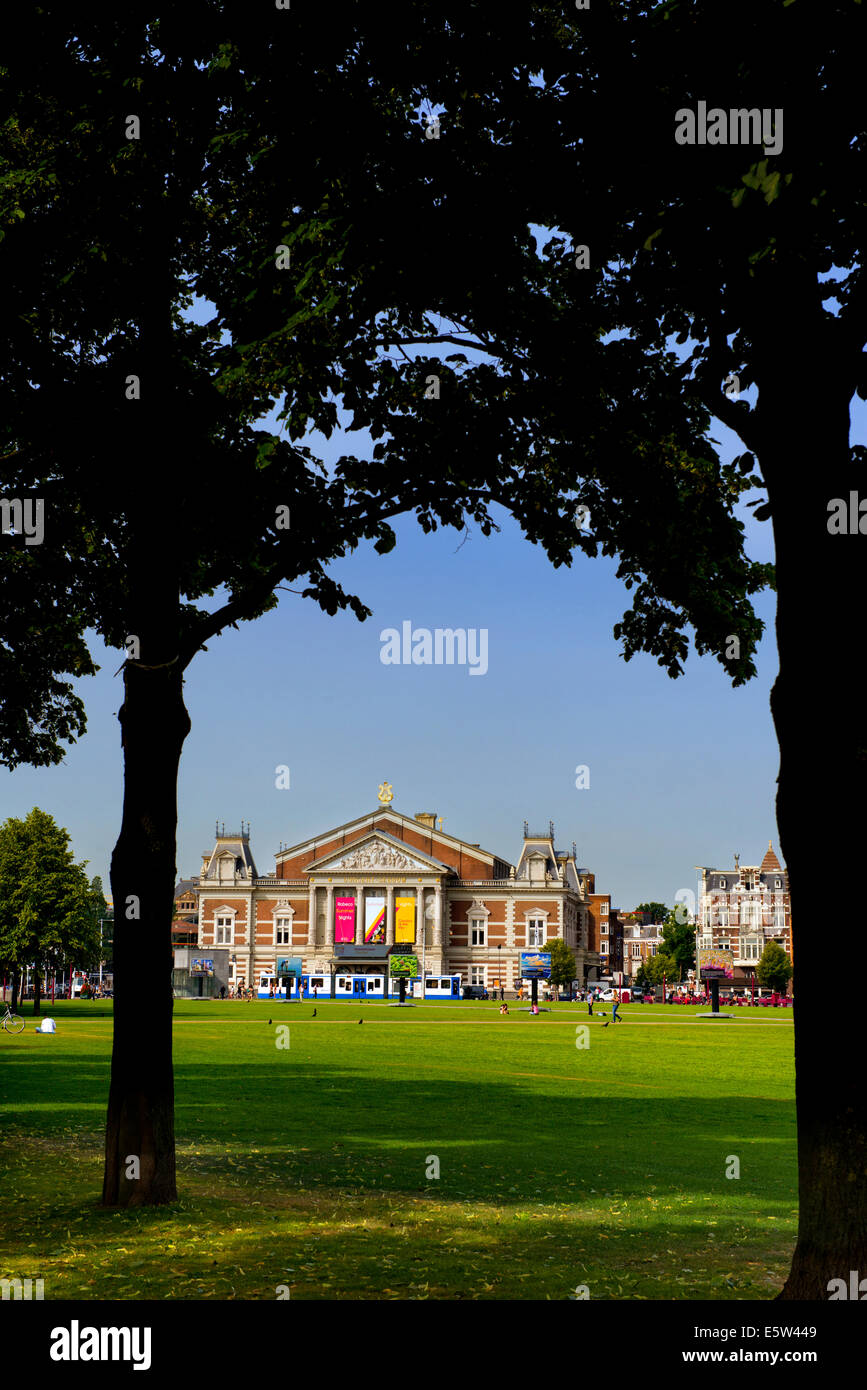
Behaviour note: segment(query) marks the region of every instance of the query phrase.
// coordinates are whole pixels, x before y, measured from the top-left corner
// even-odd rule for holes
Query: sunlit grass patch
[[[501,1019],[489,1009],[366,1010],[360,1029],[355,1008],[321,1002],[294,1013],[263,1004],[179,1005],[175,1033],[179,1201],[169,1208],[114,1211],[101,1209],[102,1133],[110,1048],[110,1009],[56,1008],[57,1037],[4,1039],[0,1275],[44,1278],[46,1298],[273,1299],[282,1284],[298,1299],[568,1299],[583,1282],[593,1298],[726,1299],[772,1297],[784,1282],[794,1241],[796,1183],[790,1028],[754,1026],[711,1033],[671,1008],[677,1027],[593,1028],[588,1050],[574,1047],[580,1007]],[[275,1047],[276,1022],[290,1023],[291,1047]],[[724,1176],[728,1157],[738,1155],[741,1177]]]

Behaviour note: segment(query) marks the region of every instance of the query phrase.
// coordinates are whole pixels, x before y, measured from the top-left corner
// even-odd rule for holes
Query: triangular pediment
[[[314,861],[306,867],[305,873],[360,872],[384,871],[430,873],[454,873],[450,867],[422,852],[408,846],[405,842],[382,831],[377,831]]]

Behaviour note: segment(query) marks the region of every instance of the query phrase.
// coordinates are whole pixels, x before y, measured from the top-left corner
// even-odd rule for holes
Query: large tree
[[[625,6],[622,41],[629,46],[629,103],[622,102],[622,77],[609,66],[603,84],[612,120],[605,133],[617,152],[606,192],[619,223],[613,240],[599,250],[611,266],[609,290],[620,322],[651,357],[675,335],[686,351],[677,375],[685,398],[695,395],[744,442],[746,468],[758,461],[767,499],[755,515],[770,516],[774,533],[779,666],[770,701],[780,749],[777,814],[781,845],[791,878],[793,937],[805,966],[796,980],[795,1044],[800,1206],[798,1243],[783,1298],[822,1300],[838,1271],[867,1265],[867,1114],[864,1090],[853,1070],[859,1051],[859,1023],[853,1010],[842,1024],[831,1054],[822,1021],[820,972],[810,968],[811,866],[857,858],[859,822],[842,807],[863,802],[867,764],[852,635],[863,567],[857,518],[840,532],[835,498],[858,509],[866,453],[850,436],[852,399],[867,397],[867,275],[862,268],[867,223],[865,114],[862,95],[849,76],[851,55],[865,40],[865,7],[849,1],[726,4]],[[730,111],[755,109],[775,118],[778,137],[762,147],[675,143],[675,116],[701,102]],[[560,225],[578,230],[583,200],[593,196],[594,170],[572,183],[573,211],[563,199]],[[563,62],[564,109],[573,132],[585,89],[575,67]],[[831,740],[812,763],[808,790],[803,779],[805,726]],[[642,141],[635,141],[634,112],[640,113]],[[679,550],[685,563],[691,560],[688,541]]]
[[[703,440],[709,415],[699,403],[683,408],[670,386],[674,355],[648,367],[632,344],[609,338],[614,323],[602,299],[576,312],[553,257],[538,257],[527,210],[473,105],[487,58],[479,9],[470,10],[464,120],[452,164],[418,112],[437,70],[442,13],[417,4],[383,37],[351,5],[298,17],[213,4],[195,9],[130,4],[115,16],[26,11],[0,76],[10,119],[2,130],[4,269],[2,411],[4,484],[12,497],[45,499],[45,538],[4,537],[2,599],[10,698],[0,720],[0,752],[6,762],[54,763],[84,726],[83,704],[66,679],[94,670],[84,637],[89,628],[123,651],[124,815],[110,870],[115,911],[115,1020],[103,1195],[105,1203],[161,1203],[175,1198],[170,965],[178,763],[189,726],[182,675],[198,650],[226,627],[269,611],[287,580],[331,613],[347,605],[362,619],[369,610],[330,578],[327,565],[366,538],[385,551],[395,542],[388,518],[414,510],[421,525],[494,528],[493,503],[508,507],[556,564],[569,563],[575,544],[596,551],[573,527],[578,456],[586,474],[614,480],[593,493],[605,549],[620,547],[627,584],[658,557],[659,576],[642,579],[626,646],[675,660],[666,602],[681,604],[709,646],[735,620],[744,634],[744,671],[760,628],[748,601],[767,576],[744,560],[732,507],[743,480],[732,470],[720,489],[718,463]],[[344,455],[326,470],[312,446],[338,424],[338,402],[349,425],[374,439],[371,460]],[[565,437],[556,422],[557,395],[577,353],[589,375],[580,392],[580,425]],[[522,80],[487,84],[532,117],[539,99],[524,58]],[[671,563],[670,534],[691,522],[693,566]],[[500,65],[519,51],[524,35],[513,19],[502,28]],[[184,516],[183,545],[162,543],[174,516]],[[666,528],[646,524],[646,507],[667,508]],[[412,237],[422,225],[437,253],[430,259]],[[255,426],[276,405],[283,432]],[[442,386],[439,404],[424,399],[431,371]],[[488,223],[497,227],[496,275],[491,275]],[[140,1179],[126,1179],[128,1153],[140,1156]],[[189,316],[195,296],[207,305],[204,325]]]

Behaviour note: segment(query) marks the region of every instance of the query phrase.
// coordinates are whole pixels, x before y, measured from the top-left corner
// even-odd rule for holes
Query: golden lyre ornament
[[[379,786],[378,799],[381,803],[388,805],[393,799],[393,792],[391,784],[387,782],[384,782]]]

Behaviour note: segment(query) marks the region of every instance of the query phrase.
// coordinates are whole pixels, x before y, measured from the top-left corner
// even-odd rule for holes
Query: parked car
[[[619,992],[612,989],[606,989],[597,996],[599,998],[604,1002],[613,1002],[619,998]]]
[[[463,1000],[474,999],[484,999],[488,998],[488,991],[484,986],[478,985],[467,985],[463,987],[462,996]]]

